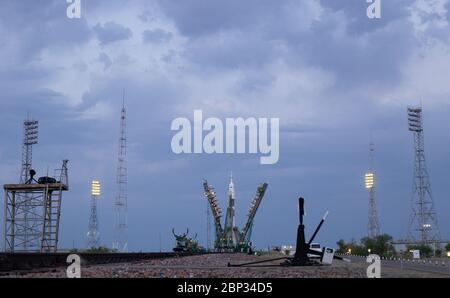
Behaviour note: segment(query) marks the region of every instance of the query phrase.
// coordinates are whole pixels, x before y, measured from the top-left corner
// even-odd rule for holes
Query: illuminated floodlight
[[[100,182],[96,180],[93,180],[91,186],[91,194],[93,197],[97,197],[100,196],[101,192],[100,186],[101,188]]]
[[[374,187],[375,180],[374,173],[373,173],[370,172],[365,174],[365,185],[366,189],[373,189]]]

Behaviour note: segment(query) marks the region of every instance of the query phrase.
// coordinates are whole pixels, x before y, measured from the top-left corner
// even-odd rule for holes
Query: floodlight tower
[[[120,132],[119,141],[117,172],[116,180],[117,186],[117,193],[115,201],[115,221],[114,232],[113,249],[114,249],[120,252],[128,252],[128,242],[127,209],[127,174],[126,151],[126,120],[125,97],[125,91],[123,91],[123,106],[121,112]]]
[[[23,250],[26,251],[29,249],[35,249],[39,247],[39,243],[37,237],[33,236],[33,227],[29,226],[32,221],[35,213],[32,202],[34,196],[26,194],[17,197],[18,212],[17,214],[19,221],[22,216],[22,225],[18,225],[17,236],[22,236],[23,244]],[[20,179],[20,184],[25,184],[29,179],[30,170],[32,169],[32,147],[38,143],[38,121],[30,119],[28,115],[23,124],[23,133],[22,156],[22,161]]]
[[[88,248],[94,248],[99,247],[99,231],[98,226],[97,205],[97,201],[101,193],[101,186],[99,181],[93,180],[91,184],[91,205],[89,225],[89,230],[87,234],[88,242]]]
[[[377,237],[380,233],[380,228],[376,203],[375,188],[375,181],[374,160],[375,150],[373,141],[369,146],[370,169],[365,175],[365,187],[369,194],[368,222],[368,237],[373,238]]]
[[[438,225],[437,216],[434,206],[428,172],[427,170],[425,156],[422,111],[422,107],[408,107],[407,111],[408,117],[409,131],[413,132],[415,147],[415,157],[413,185],[413,192],[411,200],[411,212],[408,230],[408,240],[425,244],[439,243],[440,239],[440,233]]]
[[[38,121],[34,120],[30,120],[28,116],[26,121],[25,119],[23,126],[24,130],[22,150],[22,163],[20,179],[20,183],[26,183],[29,179],[29,174],[32,167],[32,147],[38,143]]]

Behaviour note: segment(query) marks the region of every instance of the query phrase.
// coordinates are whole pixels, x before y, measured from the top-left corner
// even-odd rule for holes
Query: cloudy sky
[[[70,191],[64,195],[60,247],[85,247],[89,215],[89,188],[91,179],[99,179],[104,186],[99,205],[101,243],[110,246],[112,241],[115,174],[122,90],[126,88],[126,103],[128,115],[129,245],[132,250],[159,250],[159,236],[164,250],[174,245],[170,229],[196,231],[202,244],[206,237],[206,201],[202,196],[202,181],[205,177],[217,190],[224,210],[230,170],[235,178],[237,201],[237,223],[242,226],[251,199],[259,183],[268,181],[269,187],[256,218],[253,233],[255,244],[260,247],[294,243],[297,223],[296,198],[306,197],[307,227],[310,233],[326,209],[331,214],[317,240],[332,246],[339,239],[361,238],[367,231],[367,194],[363,187],[363,176],[368,166],[368,146],[371,130],[377,149],[376,163],[378,175],[377,196],[382,230],[398,239],[406,236],[412,186],[413,140],[407,129],[406,109],[408,105],[423,105],[427,160],[442,237],[450,238],[450,197],[448,190],[450,179],[450,0],[383,0],[381,20],[369,20],[366,15],[366,0],[227,0],[110,0],[82,1],[82,19],[67,19],[65,0],[26,1],[0,0],[0,183],[17,182],[20,172],[22,122],[28,113],[40,121],[39,144],[33,148],[34,167],[40,174],[60,166],[61,159],[70,158]],[[172,153],[170,124],[175,117],[192,118],[194,109],[201,109],[206,117],[280,117],[280,161],[274,165],[260,165],[258,155],[177,155]]]

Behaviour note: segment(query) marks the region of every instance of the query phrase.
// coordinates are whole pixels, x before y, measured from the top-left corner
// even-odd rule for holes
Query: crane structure
[[[265,183],[258,186],[255,196],[252,201],[247,217],[247,221],[242,230],[239,230],[235,223],[235,190],[233,180],[231,176],[228,191],[228,206],[226,214],[224,226],[221,223],[222,212],[219,205],[216,194],[215,189],[205,180],[203,184],[204,190],[204,194],[210,206],[212,216],[214,220],[215,232],[214,250],[220,252],[248,252],[252,250],[251,235],[255,216],[269,184]]]
[[[424,139],[422,112],[422,107],[407,107],[409,130],[413,133],[414,137],[415,152],[413,182],[413,190],[411,200],[411,211],[408,229],[408,233],[407,237],[408,241],[427,245],[431,244],[438,245],[441,240],[436,211],[434,205],[429,176],[426,165]]]

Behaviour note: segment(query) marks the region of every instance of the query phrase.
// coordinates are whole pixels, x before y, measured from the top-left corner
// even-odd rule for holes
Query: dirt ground
[[[367,265],[363,263],[351,263],[337,260],[330,266],[296,267],[261,267],[257,268],[239,267],[228,267],[227,263],[236,264],[263,260],[281,256],[280,255],[258,256],[251,256],[243,254],[219,254],[215,255],[204,255],[179,258],[146,261],[131,263],[102,265],[82,266],[81,270],[82,278],[365,278]],[[417,278],[450,277],[449,275],[422,272],[389,268],[382,268],[382,278]],[[43,272],[21,273],[11,273],[3,277],[40,278],[66,278],[66,268],[54,268]],[[272,265],[278,264],[283,261],[273,261]]]

